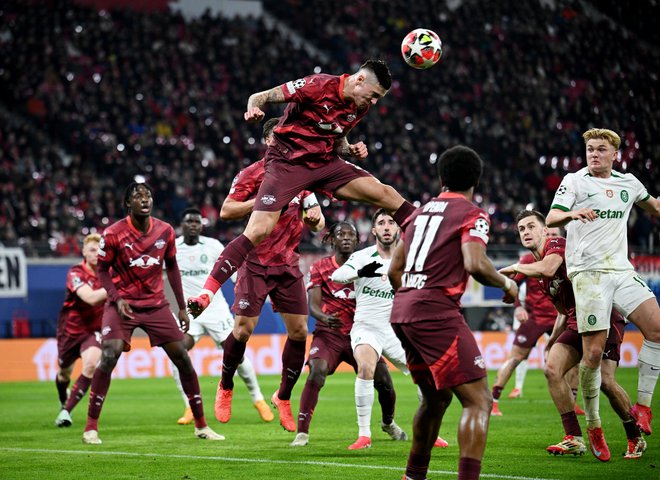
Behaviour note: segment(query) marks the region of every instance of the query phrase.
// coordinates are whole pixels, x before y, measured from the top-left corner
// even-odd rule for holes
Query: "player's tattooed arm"
[[[256,93],[250,96],[248,102],[247,106],[248,110],[253,107],[257,107],[262,108],[265,104],[270,103],[281,103],[285,102],[284,92],[283,92],[281,87],[277,86],[268,90]]]
[[[368,150],[366,145],[361,141],[355,144],[349,144],[345,135],[335,142],[334,150],[339,156],[346,157],[352,157],[358,159],[362,159],[366,158],[368,154]]]

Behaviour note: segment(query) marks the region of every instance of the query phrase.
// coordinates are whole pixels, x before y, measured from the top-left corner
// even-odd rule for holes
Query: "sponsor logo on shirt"
[[[594,209],[594,211],[599,218],[606,219],[622,219],[624,215],[624,212],[619,210],[612,210],[608,209],[606,210]]]
[[[160,265],[160,257],[155,258],[148,255],[143,255],[131,260],[130,258],[129,267],[139,267],[145,269],[150,267],[154,265]]]
[[[320,349],[316,346],[315,346],[311,348],[309,352],[309,355],[312,355],[318,352],[319,350]]]
[[[394,290],[381,290],[376,288],[372,288],[368,286],[365,286],[362,293],[376,298],[393,299],[394,295]]]
[[[182,277],[187,276],[192,276],[190,277],[205,275],[207,275],[211,272],[207,269],[197,269],[195,270],[180,270],[181,275]]]
[[[112,330],[110,326],[104,326],[101,332],[102,337],[103,336],[107,336],[111,331]]]
[[[347,121],[350,122],[354,122],[356,119],[356,115],[351,113],[352,114],[347,115]]]

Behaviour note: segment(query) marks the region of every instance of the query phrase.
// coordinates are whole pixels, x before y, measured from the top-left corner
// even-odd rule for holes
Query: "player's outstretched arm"
[[[555,208],[551,209],[546,218],[546,227],[563,227],[571,221],[574,220],[580,220],[583,224],[594,220],[598,218],[594,210],[590,208],[583,208],[575,211],[571,210],[565,211]]]
[[[518,294],[518,286],[513,280],[497,272],[491,261],[486,254],[485,246],[477,242],[466,242],[461,245],[461,249],[463,256],[465,270],[473,276],[476,280],[485,285],[493,286],[502,289],[505,294],[503,300],[506,303],[513,303]]]
[[[86,303],[92,306],[96,306],[104,303],[107,297],[107,292],[104,288],[92,289],[89,285],[85,284],[76,289],[76,295],[82,300]]]
[[[256,199],[251,199],[244,201],[240,201],[227,197],[223,202],[220,213],[220,218],[224,221],[230,221],[239,220],[250,214],[252,212]]]
[[[244,119],[249,123],[257,123],[264,119],[265,113],[262,111],[264,106],[269,103],[281,103],[285,102],[284,93],[279,85],[268,90],[252,94],[249,98],[246,111],[244,114]]]
[[[499,272],[510,277],[513,275],[520,274],[529,277],[541,277],[552,278],[563,262],[561,255],[555,254],[550,254],[539,261],[527,264],[516,263],[510,266],[500,269]]]
[[[660,199],[650,196],[645,200],[636,204],[646,211],[657,217],[660,217]]]

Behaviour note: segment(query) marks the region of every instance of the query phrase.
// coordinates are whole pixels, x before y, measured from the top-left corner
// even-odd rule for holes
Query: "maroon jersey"
[[[344,84],[349,75],[336,76],[325,74],[312,75],[281,85],[285,100],[289,102],[280,121],[274,130],[274,144],[268,149],[267,158],[272,153],[292,164],[304,163],[309,167],[314,168],[324,164],[337,155],[334,151],[335,141],[353,128],[367,112],[369,108],[359,109],[355,103],[346,100],[343,95]]]
[[[554,237],[546,239],[542,252],[542,258],[552,254],[558,255],[562,258],[563,262],[557,270],[553,278],[540,278],[544,294],[550,298],[559,311],[567,315],[569,325],[572,323],[576,328],[575,305],[575,300],[572,285],[568,277],[567,272],[565,258],[566,239],[562,237]]]
[[[299,254],[298,247],[302,236],[303,224],[302,220],[303,200],[313,193],[305,190],[294,197],[289,203],[288,207],[281,215],[272,233],[249,254],[246,260],[266,266],[278,266],[285,265],[299,267]],[[265,175],[264,158],[241,171],[234,180],[227,198],[242,202],[253,198],[257,193]]]
[[[332,273],[339,268],[334,255],[333,256],[325,257],[313,263],[310,269],[310,280],[307,286],[308,290],[315,287],[321,287],[321,293],[322,311],[327,314],[332,314],[341,319],[342,323],[340,330],[345,335],[349,334],[353,323],[356,305],[355,293],[353,284],[340,284],[330,280]],[[316,323],[316,330],[332,330],[324,323],[320,321]]]
[[[466,288],[469,275],[464,266],[461,245],[468,242],[479,242],[485,246],[489,238],[490,219],[486,212],[477,207],[463,196],[452,192],[444,192],[417,210],[406,220],[404,241],[406,261],[402,278],[402,285],[395,296],[391,319],[391,323],[412,323],[423,320],[455,318],[460,309],[460,299]]]
[[[557,315],[557,311],[555,307],[553,298],[547,294],[547,288],[543,282],[549,279],[526,277],[526,284],[525,309],[527,311],[530,318],[534,320],[537,325],[551,327],[554,325]],[[530,264],[537,261],[532,254],[529,253],[522,256],[519,261],[520,264]],[[560,269],[562,268],[566,271],[564,263]],[[570,282],[568,288],[571,289]]]
[[[164,294],[163,267],[165,260],[176,262],[175,232],[173,228],[167,223],[158,219],[151,217],[149,230],[145,235],[135,228],[129,216],[116,222],[105,230],[99,246],[99,265],[104,265],[106,269],[112,269],[113,282],[120,297],[129,303],[132,307],[143,308],[156,308],[168,303]]]
[[[60,314],[58,324],[58,334],[65,331],[68,335],[75,336],[85,333],[91,333],[101,330],[101,323],[104,306],[103,302],[98,305],[93,306],[83,301],[76,293],[78,289],[84,285],[88,285],[93,291],[102,288],[100,282],[95,273],[84,260],[79,264],[72,266],[67,274],[65,299]]]

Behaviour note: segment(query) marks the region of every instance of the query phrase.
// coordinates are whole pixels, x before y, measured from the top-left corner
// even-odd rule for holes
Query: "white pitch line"
[[[253,463],[262,463],[291,465],[292,464],[364,469],[379,470],[397,471],[401,472],[405,468],[377,465],[371,465],[313,461],[305,461],[277,460],[213,456],[186,455],[176,454],[142,453],[113,451],[83,450],[36,449],[28,448],[22,448],[0,447],[0,451],[12,452],[72,454],[77,455],[99,455],[135,457],[146,457],[169,458],[222,461],[230,462]],[[482,473],[481,477],[488,478],[514,480],[558,480],[550,478],[487,474]],[[436,474],[457,476],[457,472],[453,471],[435,470],[429,470],[429,473]]]

